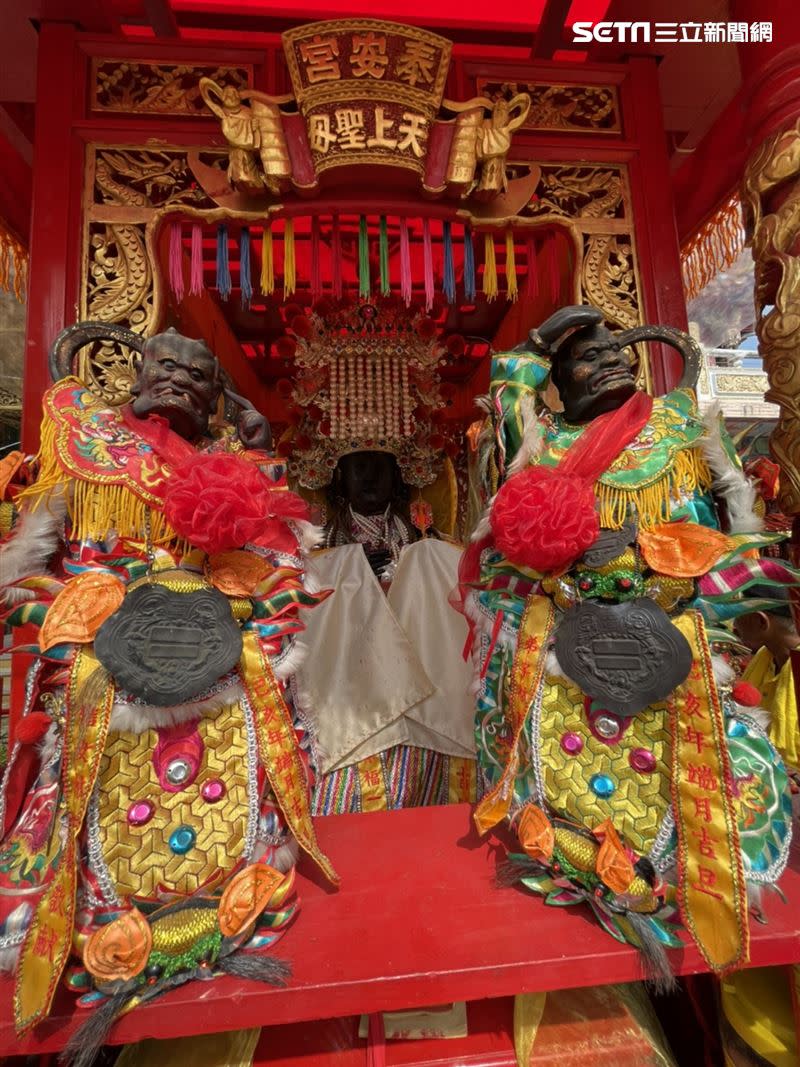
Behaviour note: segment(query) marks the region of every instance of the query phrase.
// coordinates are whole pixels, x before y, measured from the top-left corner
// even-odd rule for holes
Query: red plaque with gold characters
[[[424,172],[429,134],[442,99],[452,44],[439,36],[414,27],[369,19],[317,22],[286,31],[282,38],[295,96],[307,126],[308,139],[316,172],[354,163],[382,164]]]

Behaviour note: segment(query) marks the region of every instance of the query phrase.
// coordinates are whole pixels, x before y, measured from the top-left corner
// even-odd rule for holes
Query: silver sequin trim
[[[247,696],[243,694],[241,698],[240,704],[245,720],[247,740],[248,786],[248,817],[243,850],[243,857],[247,862],[251,861],[256,845],[260,813],[260,797],[258,791],[258,748],[253,711]]]

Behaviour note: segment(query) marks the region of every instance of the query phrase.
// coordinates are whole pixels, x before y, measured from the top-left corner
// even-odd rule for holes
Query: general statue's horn
[[[683,360],[683,369],[678,388],[695,387],[699,376],[703,355],[698,343],[688,334],[673,327],[642,325],[616,334],[616,338],[620,345],[626,346],[642,342],[658,341],[665,343],[679,352]]]
[[[74,373],[73,362],[76,353],[86,345],[96,341],[110,341],[122,344],[141,355],[146,338],[118,324],[96,321],[83,321],[67,327],[57,336],[50,349],[49,356],[49,369],[53,381],[58,381]]]

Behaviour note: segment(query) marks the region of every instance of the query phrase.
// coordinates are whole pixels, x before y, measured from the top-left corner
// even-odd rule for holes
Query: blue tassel
[[[451,225],[450,221],[443,221],[443,291],[449,304],[453,304],[456,300],[456,286],[452,240]]]
[[[222,299],[227,300],[232,290],[232,283],[230,274],[227,227],[223,224],[218,226],[217,234],[216,267],[216,287]]]
[[[250,305],[253,293],[251,278],[250,239],[250,232],[248,227],[243,227],[240,234],[240,274],[241,306],[247,309]]]
[[[464,232],[464,284],[465,298],[469,301],[474,301],[476,294],[475,260],[472,233],[471,228],[465,227]]]

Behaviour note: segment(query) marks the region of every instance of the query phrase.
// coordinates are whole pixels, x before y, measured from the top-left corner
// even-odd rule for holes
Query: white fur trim
[[[308,653],[308,646],[296,638],[288,648],[270,660],[275,677],[278,681],[283,681],[295,674],[300,668],[305,660]]]
[[[554,648],[552,648],[548,651],[545,663],[545,675],[557,677],[569,681],[560,664]]]
[[[0,550],[0,590],[24,578],[44,571],[49,560],[57,549],[62,536],[66,511],[66,503],[62,493],[54,493],[34,510],[27,509],[22,511],[20,518],[9,540]],[[13,603],[30,598],[26,591],[5,589],[4,595],[7,602]]]
[[[306,520],[292,520],[289,524],[299,543],[300,552],[305,555],[323,544],[324,540],[324,532],[323,528]]]
[[[42,739],[38,742],[37,749],[42,767],[47,766],[55,755],[60,742],[60,735],[56,723],[51,723]]]
[[[281,873],[285,874],[294,866],[297,861],[299,853],[299,848],[296,841],[293,837],[290,841],[276,849],[272,862],[272,865]]]
[[[0,949],[0,974],[9,976],[14,974],[21,949],[21,945],[4,949]]]
[[[733,706],[733,713],[737,716],[751,719],[766,733],[771,725],[772,717],[768,710],[761,707],[751,707],[732,702]]]
[[[214,715],[221,709],[234,703],[242,698],[244,693],[241,683],[237,681],[210,697],[203,697],[169,708],[140,704],[132,704],[116,701],[113,706],[109,728],[110,732],[130,733],[138,734],[152,728],[170,727],[192,719]]]
[[[763,527],[763,521],[754,511],[757,495],[753,484],[742,471],[732,463],[723,446],[721,434],[721,409],[718,401],[709,407],[703,418],[705,433],[701,441],[702,450],[713,476],[712,490],[726,503],[728,522],[728,532],[735,533],[760,531]]]
[[[711,658],[712,668],[716,684],[718,688],[726,688],[733,684],[736,675],[734,670],[721,655],[713,655]]]
[[[544,445],[544,429],[535,410],[535,400],[527,395],[520,403],[520,411],[523,429],[521,444],[516,454],[507,469],[507,474],[511,476],[526,467],[539,456]]]

